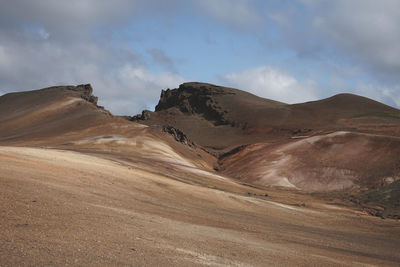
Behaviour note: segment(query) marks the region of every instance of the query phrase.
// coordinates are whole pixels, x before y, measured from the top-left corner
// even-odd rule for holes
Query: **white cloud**
[[[97,82],[93,83],[100,92],[104,92],[108,95],[105,98],[104,105],[113,107],[112,111],[118,114],[131,115],[140,113],[144,109],[153,109],[157,103],[161,90],[162,89],[178,87],[181,83],[185,82],[184,78],[177,74],[168,72],[163,72],[155,74],[150,72],[145,68],[141,66],[134,66],[130,64],[127,64],[115,72],[108,75],[106,79],[101,79]],[[112,91],[111,88],[123,88],[123,91]],[[110,83],[110,87],[106,86]]]
[[[152,109],[158,100],[161,89],[168,87],[176,87],[185,80],[178,74],[166,72],[152,74],[143,62],[140,55],[137,55],[130,44],[121,42],[117,44],[107,35],[99,37],[94,36],[92,30],[96,27],[101,27],[105,31],[119,28],[115,24],[128,19],[137,11],[136,7],[141,5],[142,11],[152,6],[145,1],[141,0],[132,1],[124,0],[111,1],[95,0],[74,0],[66,2],[47,0],[34,1],[22,0],[3,3],[0,12],[0,90],[7,92],[38,89],[55,85],[90,83],[94,86],[94,92],[99,98],[99,104],[103,105],[115,114],[126,115],[138,114],[143,108]],[[174,68],[173,62],[163,53],[153,53],[159,63]],[[159,0],[154,0],[151,5],[158,6]]]
[[[66,48],[58,43],[49,41],[43,42],[30,42],[24,43],[9,41],[0,47],[0,89],[10,91],[31,90],[56,85],[91,83],[94,88],[94,92],[99,98],[99,103],[116,114],[123,115],[130,115],[139,113],[143,109],[152,109],[158,100],[161,89],[168,87],[175,88],[185,80],[178,74],[166,72],[156,73],[151,73],[144,64],[137,60],[133,51],[109,50],[105,47],[91,42],[79,42]]]
[[[211,23],[223,23],[237,29],[255,33],[258,37],[268,31],[265,27],[265,13],[287,34],[287,46],[303,55],[296,63],[304,69],[307,77],[338,75],[337,79],[330,79],[337,84],[323,90],[312,80],[300,80],[280,69],[269,66],[260,67],[222,76],[219,82],[250,91],[261,96],[291,103],[315,99],[319,96],[327,96],[326,92],[337,92],[336,85],[344,90],[362,94],[399,105],[400,39],[400,0],[374,0],[339,0],[335,1],[321,0],[299,0],[312,11],[303,13],[303,9],[296,10],[296,4],[271,4],[275,9],[258,9],[254,0],[209,0],[195,1],[173,0],[169,1],[155,0],[78,0],[64,1],[42,0],[34,1],[26,0],[6,1],[0,0],[0,90],[5,92],[36,89],[58,84],[92,83],[101,103],[113,112],[119,114],[134,114],[145,108],[152,108],[157,100],[161,89],[167,87],[175,87],[186,79],[179,75],[172,59],[159,47],[147,47],[141,50],[150,54],[154,63],[165,68],[165,72],[155,73],[143,62],[146,58],[135,51],[130,40],[113,40],[113,34],[125,26],[126,22],[141,16],[158,15],[173,18],[177,11],[197,12],[205,20],[213,19]],[[366,81],[373,80],[360,71],[371,65],[376,71],[367,75],[391,74],[391,81],[379,86]],[[356,56],[362,63],[355,74],[350,73],[348,61],[342,60],[344,55]],[[319,63],[311,67],[306,63],[318,49],[326,53],[322,58],[315,57]],[[358,76],[365,80],[355,88],[347,88],[348,81],[354,82]],[[329,66],[338,58],[339,67],[332,71]],[[102,29],[100,34],[94,35],[95,29]],[[282,39],[277,38],[280,48]]]
[[[244,72],[226,74],[219,80],[223,83],[236,88],[248,91],[254,94],[262,97],[287,103],[295,103],[309,101],[318,99],[319,89],[316,83],[311,80],[299,81],[294,77],[278,69],[268,66],[259,67],[243,71]]]
[[[400,1],[396,0],[363,0],[309,1],[302,1],[314,11],[315,16],[310,26],[315,29],[322,39],[328,38],[335,46],[344,51],[350,56],[360,60],[365,64],[373,68],[383,74],[389,74],[397,76],[400,70],[400,33],[399,29],[400,21]]]

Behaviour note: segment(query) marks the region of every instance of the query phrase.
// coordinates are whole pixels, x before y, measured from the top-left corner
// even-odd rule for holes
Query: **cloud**
[[[350,1],[346,0],[329,1],[325,0],[321,1],[302,1],[313,12],[314,16],[309,26],[316,30],[315,38],[327,39],[333,43],[335,49],[339,49],[348,56],[360,61],[365,67],[370,68],[378,74],[386,76],[398,76],[400,69],[400,32],[398,28],[400,24],[400,1],[394,0],[383,0],[379,1],[371,0],[354,0]]]
[[[161,89],[171,88],[175,88],[186,80],[178,74],[169,72],[163,72],[155,74],[150,72],[145,68],[140,66],[134,66],[130,64],[126,64],[115,72],[99,80],[95,84],[99,91],[106,92],[105,100],[102,104],[113,107],[113,111],[118,114],[129,115],[138,114],[144,109],[153,109],[157,103],[160,95]],[[110,88],[123,88],[123,91],[115,91]],[[109,83],[111,87],[107,87]]]
[[[9,89],[6,91],[13,91],[37,89],[53,85],[92,83],[95,93],[100,99],[99,103],[118,115],[129,115],[138,113],[145,108],[150,110],[158,99],[161,89],[168,87],[176,87],[185,80],[178,74],[170,72],[150,73],[145,64],[138,60],[134,52],[129,50],[121,50],[113,51],[92,42],[83,42],[73,45],[69,45],[67,49],[57,43],[47,42],[32,42],[26,43],[10,42],[4,46],[0,46],[0,89]]]
[[[78,0],[64,1],[42,0],[20,0],[10,1],[0,0],[0,92],[6,92],[36,89],[59,84],[69,84],[92,83],[102,105],[117,114],[133,114],[152,107],[158,99],[160,90],[167,87],[175,87],[187,79],[178,73],[180,69],[193,78],[203,77],[201,71],[222,58],[217,51],[230,51],[235,42],[250,47],[257,47],[251,42],[262,39],[267,44],[275,43],[273,52],[269,49],[245,51],[250,56],[246,66],[251,66],[250,59],[264,66],[235,73],[235,63],[239,68],[241,63],[233,54],[228,63],[232,73],[221,76],[219,82],[250,91],[261,96],[291,103],[310,100],[338,90],[323,81],[332,81],[343,91],[349,91],[375,97],[387,103],[399,103],[400,33],[396,27],[400,24],[399,1],[345,0],[330,1],[298,0],[299,1],[212,0],[192,1],[176,0],[167,1],[159,0]],[[196,28],[200,34],[211,25],[218,28],[212,36],[205,35],[207,53],[215,53],[215,61],[205,63],[200,59],[194,70],[178,68],[170,54],[177,58],[176,42],[170,40],[157,44],[143,26],[142,22],[148,23],[149,17],[161,31],[153,33],[174,38],[176,33],[185,34],[198,22],[212,24]],[[288,73],[299,73],[312,79],[299,79]],[[162,72],[155,72],[154,64],[161,66]],[[194,50],[193,54],[199,57],[205,52]],[[192,16],[194,24],[182,22]],[[268,61],[272,54],[277,54],[272,63]],[[229,33],[222,24],[235,30]],[[317,80],[323,84],[324,90],[316,84]],[[382,83],[377,82],[373,77],[378,77]],[[281,71],[285,65],[289,71]],[[242,32],[249,33],[244,39]],[[181,27],[177,31],[170,27]],[[350,73],[349,68],[358,70]],[[159,21],[169,21],[165,25]],[[280,65],[279,69],[271,66]],[[195,70],[201,73],[190,73]]]
[[[29,23],[34,22],[52,30],[56,29],[59,34],[78,34],[82,32],[82,29],[89,29],[101,22],[116,23],[127,17],[128,14],[135,11],[135,6],[141,1],[119,0],[112,1],[100,0],[78,0],[62,1],[42,0],[36,1],[20,0],[14,1],[2,1],[0,13],[0,27],[14,28],[18,28],[20,24]]]
[[[261,15],[255,6],[253,1],[249,0],[217,0],[219,1],[211,0],[203,0],[201,1],[195,1],[196,4],[200,9],[203,13],[230,26],[241,29],[251,29],[255,27],[257,28],[263,23],[263,19]]]
[[[319,92],[319,88],[315,82],[311,80],[300,81],[289,74],[276,68],[269,66],[263,66],[255,68],[249,69],[242,72],[226,74],[220,78],[221,83],[250,92],[258,96],[287,103],[295,103],[309,101],[318,99]]]
[[[147,53],[151,55],[152,58],[154,63],[162,65],[168,71],[176,73],[177,71],[174,62],[171,58],[167,56],[163,50],[154,48],[152,49],[147,50]]]
[[[100,98],[99,103],[116,114],[125,115],[130,115],[138,113],[144,108],[151,109],[158,99],[161,89],[168,87],[175,87],[185,80],[176,71],[172,61],[160,50],[154,49],[149,52],[156,62],[165,66],[167,70],[160,73],[151,73],[143,59],[143,55],[138,54],[129,42],[121,41],[116,42],[111,38],[114,31],[119,28],[141,9],[151,11],[152,6],[146,1],[131,1],[119,0],[115,1],[91,0],[82,1],[75,0],[64,2],[45,0],[38,1],[19,0],[3,3],[0,12],[0,91],[5,92],[37,89],[55,85],[90,83],[94,86],[94,93]],[[103,30],[101,35],[94,34],[97,28]],[[162,1],[151,1],[155,5]]]
[[[399,105],[400,85],[400,32],[397,27],[400,23],[400,2],[396,0],[384,0],[380,1],[368,0],[317,0],[297,0],[297,3],[270,9],[266,13],[268,17],[278,28],[279,33],[275,45],[279,47],[285,47],[295,52],[295,57],[286,65],[287,69],[295,68],[299,72],[311,74],[320,84],[322,96],[327,97],[334,93],[351,92],[373,98],[391,105]]]

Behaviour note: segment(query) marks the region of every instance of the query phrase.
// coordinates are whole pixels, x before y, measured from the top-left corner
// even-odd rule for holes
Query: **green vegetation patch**
[[[388,112],[376,112],[374,113],[365,113],[353,115],[352,118],[372,117],[390,118],[399,119],[400,119],[400,115],[393,114]]]
[[[384,206],[389,206],[395,208],[400,208],[400,180],[398,180],[390,184],[385,185],[377,189],[366,194],[365,198],[364,199],[365,202],[370,202],[383,205]]]
[[[400,179],[390,184],[385,185],[375,190],[370,191],[361,198],[361,202],[364,207],[369,207],[378,206],[383,208],[385,210],[381,211],[377,210],[370,213],[383,218],[391,218],[396,219],[396,218],[400,220]]]

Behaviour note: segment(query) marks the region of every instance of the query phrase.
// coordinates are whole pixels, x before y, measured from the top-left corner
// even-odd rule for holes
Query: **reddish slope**
[[[307,191],[321,191],[351,189],[365,189],[376,188],[383,184],[392,182],[400,177],[400,138],[345,132],[334,132],[334,133],[289,141],[282,144],[274,144],[262,143],[251,145],[239,152],[220,161],[222,172],[245,182],[264,185],[273,185],[293,187]]]
[[[225,174],[245,182],[267,186],[272,185],[291,187],[309,191],[320,191],[349,189],[354,190],[375,188],[383,184],[400,178],[400,111],[394,108],[364,97],[350,94],[341,94],[323,100],[291,105],[269,100],[235,89],[200,83],[184,83],[177,89],[163,91],[155,112],[146,112],[135,118],[139,122],[156,127],[160,125],[171,125],[182,131],[190,139],[211,153],[216,154],[219,158],[219,169]]]
[[[331,202],[347,203],[336,199],[327,201],[298,191],[269,189],[260,186],[244,185],[210,171],[213,158],[195,146],[189,146],[176,142],[174,138],[190,144],[181,132],[173,128],[167,128],[175,137],[159,131],[159,127],[148,127],[113,116],[99,107],[87,86],[61,87],[7,95],[0,98],[0,259],[0,265],[74,265],[95,266],[148,265],[185,266],[208,265],[265,266],[274,265],[291,266],[295,265],[362,266],[369,264],[394,267],[400,260],[397,251],[399,244],[397,222],[375,218],[345,206],[340,206]],[[269,153],[282,152],[312,168],[316,167],[314,153],[319,157],[330,151],[325,160],[339,168],[348,168],[347,157],[337,163],[335,153],[348,151],[352,158],[375,151],[384,142],[379,137],[377,142],[366,146],[362,145],[357,153],[350,152],[344,146],[356,147],[365,140],[345,135],[313,137],[322,140],[292,140],[276,131],[274,146],[264,143],[254,144],[225,156],[220,163],[234,175],[244,173],[249,177],[266,164],[279,165],[279,159],[269,158]],[[193,136],[197,138],[206,132],[212,137],[233,145],[246,141],[254,142],[253,137],[265,138],[260,131],[251,133],[263,118],[249,121],[250,126],[242,128],[227,124],[219,125],[202,114],[190,115],[179,111],[184,117],[194,117],[212,130],[205,128]],[[260,103],[256,110],[270,110],[270,119],[279,125],[286,121],[288,105],[258,98],[249,94],[232,91],[251,102],[241,105],[240,98],[219,96],[218,105],[227,107],[233,100],[237,101],[230,109],[240,106],[244,115],[236,120],[241,123],[258,113],[251,110],[253,103]],[[376,154],[377,161],[389,151],[394,152],[389,156],[395,159],[397,150],[387,148],[398,144],[387,142],[387,146]],[[239,115],[227,112],[222,118],[234,119]],[[377,191],[373,196],[380,196],[386,192]],[[302,156],[310,148],[310,156]],[[238,132],[223,132],[232,128]],[[398,196],[395,191],[390,197]]]

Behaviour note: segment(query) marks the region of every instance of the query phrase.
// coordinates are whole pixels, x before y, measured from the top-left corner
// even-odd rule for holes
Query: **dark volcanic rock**
[[[77,85],[77,86],[72,88],[72,90],[82,92],[82,96],[81,94],[82,99],[83,99],[96,105],[97,105],[98,99],[98,97],[94,96],[93,93],[93,89],[91,85],[89,84],[83,84],[81,85]]]
[[[389,184],[384,185],[372,190],[353,195],[353,194],[348,197],[348,201],[349,200],[368,213],[368,214],[379,217],[383,219],[387,218],[396,219],[400,219],[400,179]]]
[[[110,112],[103,107],[98,105],[98,97],[93,95],[93,89],[91,85],[92,84],[80,84],[82,85],[72,86],[61,86],[58,88],[66,88],[66,89],[71,91],[75,91],[79,93],[81,98],[93,104],[99,109],[110,116],[112,116],[111,112]]]
[[[189,146],[192,147],[194,146],[194,143],[188,139],[188,138],[182,131],[171,126],[164,126],[163,129],[163,131],[168,133],[172,135],[175,139],[177,141],[181,143]]]
[[[182,112],[188,114],[198,114],[202,116],[207,120],[211,121],[216,125],[224,125],[232,123],[225,117],[225,113],[215,100],[214,95],[222,95],[235,94],[232,92],[228,91],[223,87],[213,85],[198,83],[185,83],[180,85],[178,89],[167,89],[166,91],[162,90],[159,102],[154,111],[160,111],[175,107],[179,109]]]
[[[130,119],[128,120],[135,121],[140,121],[140,120],[142,121],[147,120],[151,118],[151,114],[154,113],[148,110],[143,110],[142,113],[128,118]]]

